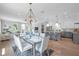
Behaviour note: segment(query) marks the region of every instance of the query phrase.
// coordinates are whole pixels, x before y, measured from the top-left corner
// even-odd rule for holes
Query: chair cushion
[[[23,50],[24,51],[28,50],[32,48],[32,45],[26,42],[22,42],[22,46]]]

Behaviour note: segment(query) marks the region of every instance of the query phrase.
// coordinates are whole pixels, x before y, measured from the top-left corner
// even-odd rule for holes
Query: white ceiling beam
[[[14,22],[23,23],[27,23],[25,21],[18,19],[16,19],[8,17],[1,16],[0,18],[2,18],[0,20],[2,20]]]

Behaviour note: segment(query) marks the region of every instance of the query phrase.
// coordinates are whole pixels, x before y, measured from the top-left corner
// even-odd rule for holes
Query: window
[[[21,30],[24,31],[25,31],[25,26],[26,28],[25,24],[21,24]]]

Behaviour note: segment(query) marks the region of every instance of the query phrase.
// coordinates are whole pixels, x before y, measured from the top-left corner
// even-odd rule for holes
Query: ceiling
[[[77,3],[33,3],[32,6],[33,12],[36,17],[37,19],[38,17],[38,21],[42,20],[43,23],[43,21],[47,21],[52,22],[50,21],[56,22],[56,18],[57,19],[56,17],[57,15],[59,20],[64,22],[64,20],[77,22],[74,20],[78,20],[79,22],[78,18],[79,20],[79,4]],[[3,18],[10,19],[14,19],[24,21],[26,17],[26,15],[29,9],[29,4],[27,3],[0,3],[0,16]]]

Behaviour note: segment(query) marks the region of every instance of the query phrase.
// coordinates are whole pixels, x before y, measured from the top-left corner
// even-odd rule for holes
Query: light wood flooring
[[[79,56],[79,44],[77,44],[73,43],[71,39],[65,38],[61,39],[63,40],[56,41],[52,40],[49,40],[49,44],[48,47],[54,50],[53,54],[51,55],[58,56]]]

